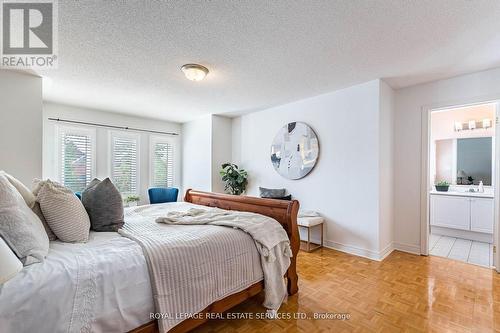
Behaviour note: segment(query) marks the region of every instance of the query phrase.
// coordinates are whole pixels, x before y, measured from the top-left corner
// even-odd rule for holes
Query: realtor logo
[[[2,3],[1,10],[2,26],[2,56],[1,67],[12,68],[55,68],[57,58],[55,52],[57,28],[56,13],[56,2],[51,0],[40,1],[32,0],[30,2],[15,0],[0,0]]]

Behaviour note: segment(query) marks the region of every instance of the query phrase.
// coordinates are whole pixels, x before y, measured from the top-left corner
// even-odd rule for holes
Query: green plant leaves
[[[242,169],[238,169],[237,164],[227,163],[222,164],[222,168],[219,173],[222,179],[225,183],[225,192],[230,194],[239,195],[245,191],[247,183],[248,173]]]

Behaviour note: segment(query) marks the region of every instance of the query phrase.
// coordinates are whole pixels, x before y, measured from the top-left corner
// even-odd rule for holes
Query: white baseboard
[[[420,250],[420,246],[408,244],[397,242],[393,242],[393,246],[395,250],[397,250],[413,254],[419,255],[421,254]]]
[[[392,242],[387,245],[384,249],[379,252],[362,248],[355,246],[344,244],[338,242],[326,240],[324,243],[324,247],[350,254],[366,258],[377,261],[382,261],[390,254],[395,250],[397,250],[413,254],[420,255],[420,246],[407,244],[398,242]]]
[[[394,246],[393,242],[391,242],[379,253],[380,261],[384,260],[386,257],[394,251]]]
[[[366,258],[377,261],[381,261],[393,251],[394,249],[392,242],[386,246],[383,250],[379,252],[350,245],[344,244],[337,242],[327,240],[323,243],[325,247],[340,251],[346,253]]]

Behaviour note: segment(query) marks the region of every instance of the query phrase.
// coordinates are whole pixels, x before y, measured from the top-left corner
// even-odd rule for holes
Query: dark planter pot
[[[447,192],[449,188],[449,185],[442,186],[436,185],[435,186],[436,190],[442,192]]]

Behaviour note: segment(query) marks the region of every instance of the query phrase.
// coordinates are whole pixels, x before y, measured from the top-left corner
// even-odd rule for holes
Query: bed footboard
[[[297,223],[297,216],[299,208],[299,202],[296,200],[286,201],[282,200],[258,198],[254,197],[230,195],[224,194],[205,192],[188,189],[185,195],[184,201],[195,204],[221,208],[221,209],[252,212],[268,216],[278,221],[286,231],[288,235],[293,255],[290,266],[287,271],[287,285],[289,296],[298,292],[298,277],[296,269],[296,260],[300,245]]]

